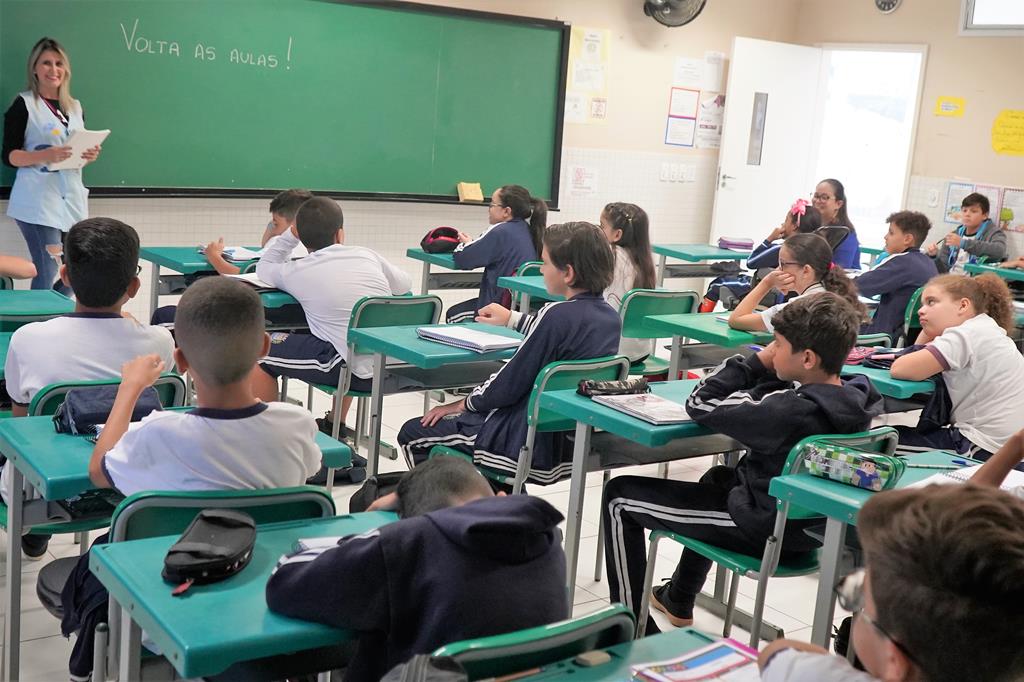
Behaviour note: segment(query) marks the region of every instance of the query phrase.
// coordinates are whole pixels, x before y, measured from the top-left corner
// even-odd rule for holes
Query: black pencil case
[[[590,397],[597,395],[616,395],[641,394],[649,392],[650,388],[647,381],[643,376],[630,379],[622,380],[592,380],[588,379],[580,381],[577,390],[578,394]]]
[[[176,596],[193,584],[204,584],[218,582],[239,572],[251,561],[256,535],[256,526],[253,518],[244,512],[222,509],[205,509],[198,514],[179,539],[169,550],[165,558],[162,576],[165,581],[178,585],[174,592]]]

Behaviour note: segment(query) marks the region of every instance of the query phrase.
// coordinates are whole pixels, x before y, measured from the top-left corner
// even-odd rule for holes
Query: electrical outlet
[[[670,173],[670,179],[672,182],[676,182],[680,181],[680,164],[671,164]]]
[[[933,208],[939,206],[939,193],[937,189],[932,189],[928,191],[927,198],[927,205]]]
[[[659,179],[663,182],[668,182],[670,179],[671,170],[670,169],[671,164],[666,162],[661,164],[660,170],[660,174]]]

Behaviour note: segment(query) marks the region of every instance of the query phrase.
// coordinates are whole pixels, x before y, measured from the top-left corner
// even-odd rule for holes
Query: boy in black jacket
[[[775,501],[768,493],[769,480],[780,473],[792,446],[809,435],[859,432],[868,428],[872,417],[881,412],[882,399],[864,376],[841,381],[839,371],[858,334],[859,316],[851,305],[834,294],[826,292],[794,300],[773,319],[775,341],[751,358],[731,357],[703,380],[687,401],[687,411],[696,422],[733,437],[749,449],[736,467],[714,466],[697,483],[631,476],[613,478],[604,489],[603,512],[608,541],[606,551],[611,601],[621,601],[639,615],[646,564],[645,529],[665,529],[749,555],[760,556],[775,523]],[[703,586],[712,562],[686,548],[671,581],[654,590],[651,605],[667,614],[670,622],[678,626],[692,625],[695,598]],[[799,523],[788,522],[782,551],[790,555],[809,551],[816,546]],[[648,621],[647,633],[658,632],[652,620]]]
[[[387,670],[415,655],[429,653],[447,643],[551,623],[568,617],[564,555],[557,525],[564,517],[543,499],[522,495],[493,497],[489,484],[469,462],[455,457],[435,457],[405,474],[394,496],[378,501],[374,508],[395,507],[403,520],[361,535],[342,538],[334,548],[299,552],[282,558],[267,584],[266,597],[270,609],[286,615],[359,631],[362,637],[344,678],[348,681],[379,680]]]

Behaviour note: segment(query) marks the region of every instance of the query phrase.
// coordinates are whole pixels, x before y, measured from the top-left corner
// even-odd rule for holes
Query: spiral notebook
[[[965,483],[980,469],[982,465],[976,465],[954,470],[943,471],[906,487],[925,487],[933,484],[942,485],[946,484]],[[1024,472],[1016,470],[1011,470],[1001,485],[1002,490],[1012,490],[1017,488],[1024,487]]]
[[[480,353],[516,348],[522,343],[521,339],[492,333],[460,325],[453,324],[430,327],[421,327],[417,329],[417,335],[424,339]]]

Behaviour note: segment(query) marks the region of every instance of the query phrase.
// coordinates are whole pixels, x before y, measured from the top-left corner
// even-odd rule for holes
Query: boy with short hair
[[[971,485],[896,490],[871,496],[858,514],[858,534],[866,554],[866,568],[846,577],[837,588],[842,603],[856,612],[852,632],[852,641],[867,672],[855,671],[848,662],[814,645],[782,639],[769,644],[759,657],[764,682],[868,682],[872,680],[921,680],[929,682],[960,682],[964,680],[1007,682],[1024,679],[1024,649],[1021,645],[1024,613],[1020,608],[1024,595],[1024,502],[1002,492]]]
[[[881,412],[881,397],[864,376],[841,380],[838,374],[859,330],[859,314],[851,304],[833,293],[825,292],[792,300],[773,320],[775,340],[751,358],[731,357],[701,381],[688,400],[685,408],[696,422],[741,441],[749,450],[736,467],[714,466],[696,483],[635,476],[614,477],[604,489],[603,520],[608,540],[606,551],[611,601],[621,601],[639,615],[646,565],[645,529],[668,530],[749,555],[760,556],[773,529],[776,515],[775,501],[768,493],[769,479],[780,474],[792,447],[809,435],[854,433],[868,429],[872,417]],[[677,626],[692,625],[694,603],[713,562],[686,548],[671,581],[655,589],[650,602]],[[818,545],[802,532],[806,523],[788,522],[781,550],[790,555],[811,551]],[[658,632],[652,619],[648,619],[647,632]]]
[[[402,520],[361,535],[341,538],[335,548],[307,550],[283,557],[269,580],[266,593],[268,606],[279,613],[361,632],[358,649],[345,673],[346,681],[379,680],[386,671],[416,654],[426,654],[447,643],[547,624],[566,618],[569,611],[565,586],[565,560],[556,526],[564,517],[543,499],[523,495],[494,497],[486,480],[468,461],[455,457],[435,457],[407,473],[398,485],[397,494],[373,508],[395,507]]]
[[[939,242],[929,245],[927,254],[935,259],[937,267],[940,273],[966,274],[964,264],[977,262],[978,258],[985,257],[990,261],[997,262],[1005,259],[1007,252],[1007,238],[1005,233],[996,223],[989,219],[990,204],[987,197],[977,192],[969,193],[962,201],[961,218],[962,223]]]
[[[157,355],[143,355],[124,364],[122,381],[110,414],[94,448],[89,465],[89,477],[97,488],[114,488],[126,495],[148,490],[210,490],[263,489],[301,485],[320,466],[321,454],[315,443],[316,424],[303,408],[285,403],[263,403],[252,393],[248,375],[269,346],[260,298],[248,285],[226,278],[212,277],[195,282],[182,297],[175,317],[178,346],[173,357],[180,371],[188,371],[195,386],[198,407],[188,411],[156,411],[135,424],[128,423],[140,394],[165,370],[165,362]],[[87,554],[80,560],[66,584],[61,599],[65,609],[61,633],[79,632],[69,664],[72,679],[88,680],[92,668],[93,638],[96,624],[107,621],[106,590],[89,570]],[[95,542],[107,542],[105,535]]]
[[[903,327],[906,307],[914,292],[937,274],[935,261],[920,251],[920,245],[924,243],[931,228],[928,218],[921,213],[912,211],[900,211],[890,214],[886,220],[890,226],[884,238],[885,250],[888,255],[879,264],[855,278],[859,294],[866,297],[880,296],[879,304],[872,319],[861,327],[861,334],[885,333],[895,342]]]
[[[520,449],[525,445],[528,428],[526,416],[528,398],[540,370],[549,363],[562,360],[592,359],[617,354],[621,326],[618,312],[606,303],[602,293],[612,280],[615,258],[601,229],[587,222],[573,222],[548,227],[544,235],[542,275],[548,292],[567,299],[547,304],[535,315],[514,314],[498,304],[491,304],[478,311],[477,321],[512,327],[526,334],[522,343],[508,363],[464,399],[434,408],[424,416],[407,421],[397,436],[410,468],[425,460],[433,446],[444,445],[470,453],[475,461],[491,469],[515,475]],[[570,474],[571,461],[562,461],[572,452],[564,433],[538,433],[534,445],[530,478],[545,485]]]

